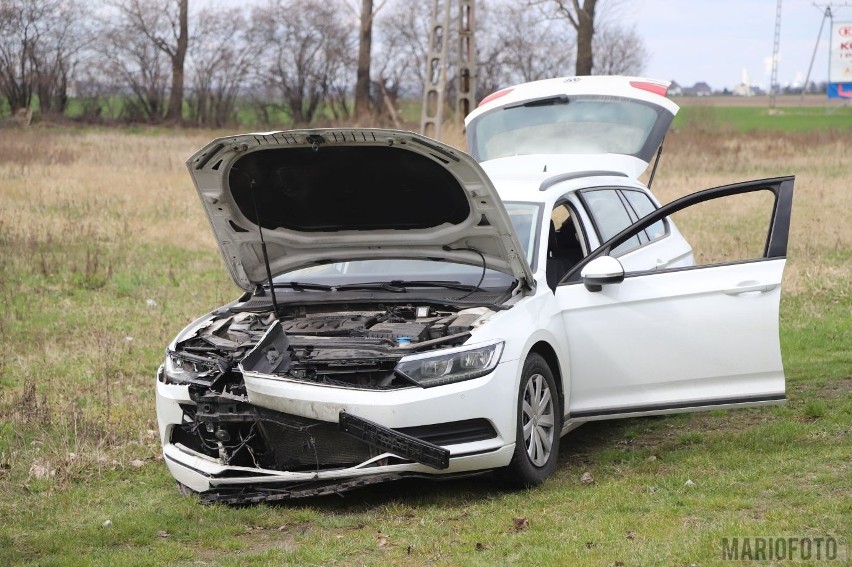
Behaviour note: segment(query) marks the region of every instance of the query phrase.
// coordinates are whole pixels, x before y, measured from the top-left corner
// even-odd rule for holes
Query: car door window
[[[678,199],[654,211],[596,249],[570,271],[564,282],[579,282],[581,269],[589,262],[602,255],[616,256],[625,243],[634,242],[638,234],[665,219],[672,219],[672,231],[677,230],[691,246],[689,262],[651,268],[625,266],[626,275],[654,271],[658,272],[688,268],[739,263],[782,256],[786,250],[790,203],[792,192],[792,178],[778,178],[717,187]],[[788,218],[778,219],[780,214],[786,214]],[[779,225],[784,227],[784,233],[778,231]]]
[[[567,203],[559,203],[551,212],[548,242],[546,271],[548,284],[552,289],[571,268],[584,257],[584,251],[578,226],[575,215]]]
[[[657,208],[651,200],[646,194],[639,191],[629,190],[622,190],[622,194],[626,199],[634,212],[637,220],[642,218],[653,212]],[[660,220],[643,231],[647,241],[653,241],[666,235],[667,228],[664,220]]]
[[[629,226],[634,222],[617,191],[613,189],[596,189],[581,191],[581,197],[592,217],[601,242],[605,242]],[[633,236],[612,251],[612,255],[617,257],[639,247],[641,243],[638,236]]]

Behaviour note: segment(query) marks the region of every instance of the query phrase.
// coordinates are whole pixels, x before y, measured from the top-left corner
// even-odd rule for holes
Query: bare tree
[[[606,25],[599,28],[595,35],[593,47],[595,60],[594,73],[600,75],[641,75],[647,59],[647,51],[641,37],[636,33],[635,29],[626,29],[611,25]]]
[[[575,70],[576,76],[591,75],[594,66],[593,55],[593,41],[595,30],[595,13],[597,0],[583,0],[582,4],[579,0],[571,0],[570,4],[562,0],[554,0],[558,11],[569,22],[576,32],[576,38],[577,52]]]
[[[527,0],[527,6],[538,6],[547,16],[565,19],[574,30],[576,35],[576,52],[575,75],[591,75],[594,66],[593,51],[593,42],[596,24],[596,12],[598,0]]]
[[[507,3],[479,10],[480,33],[477,39],[479,68],[477,80],[478,88],[478,98],[512,84],[569,74],[574,52],[573,42],[567,39],[570,34],[563,21],[550,19],[522,4],[511,4]]]
[[[252,12],[252,22],[255,38],[263,43],[264,48],[255,64],[255,91],[266,96],[276,95],[284,101],[282,108],[288,111],[294,124],[307,124],[313,120],[322,101],[338,87],[343,68],[352,69],[351,51],[354,44],[351,30],[341,18],[341,4],[328,0],[269,0],[266,4],[258,7]]]
[[[167,92],[169,88],[169,64],[165,53],[154,46],[144,34],[140,33],[134,24],[126,19],[108,15],[101,24],[101,39],[96,45],[97,56],[93,59],[98,66],[99,73],[91,80],[104,82],[111,86],[111,94],[122,97],[130,95],[124,103],[121,110],[124,118],[131,121],[145,121],[155,123],[162,121],[165,114]]]
[[[0,91],[6,98],[14,114],[18,109],[31,107],[34,95],[38,96],[41,114],[63,113],[66,105],[69,80],[78,55],[86,41],[79,3],[75,0],[0,0]]]
[[[421,97],[424,86],[424,75],[431,14],[431,2],[397,2],[388,6],[376,20],[376,35],[378,48],[374,57],[375,79],[374,86],[381,100],[378,115],[379,119],[390,118],[396,126],[401,118],[394,117],[399,99],[406,96]]]
[[[171,78],[168,102],[165,114],[165,120],[179,123],[182,119],[182,111],[184,87],[184,66],[189,43],[188,0],[119,0],[112,4],[118,11],[123,31],[131,36],[126,38],[136,45],[137,52],[141,46],[140,40],[148,42],[153,49],[161,53],[168,59],[171,69]],[[150,53],[147,58],[153,58]]]
[[[373,82],[371,72],[373,65],[372,48],[373,44],[375,23],[378,15],[386,4],[387,0],[381,0],[377,2],[373,0],[346,0],[345,5],[359,21],[358,52],[356,71],[356,80],[354,92],[354,102],[355,116],[362,121],[372,114],[374,110],[375,86]],[[411,9],[416,7],[406,5],[405,8]]]
[[[370,114],[370,80],[372,39],[373,17],[373,0],[361,0],[359,44],[355,91],[355,115],[362,120]]]
[[[188,54],[188,67],[191,89],[188,99],[191,119],[196,125],[221,127],[233,121],[238,96],[251,68],[256,48],[249,39],[248,23],[241,8],[224,9],[218,8],[199,18]]]
[[[46,10],[44,5],[20,0],[4,0],[0,5],[0,87],[10,106],[13,114],[20,109],[30,107],[34,91],[35,74],[32,55],[42,34],[41,21]]]

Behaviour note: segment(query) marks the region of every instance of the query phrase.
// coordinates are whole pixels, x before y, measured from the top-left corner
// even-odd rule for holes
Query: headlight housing
[[[472,379],[483,376],[493,371],[499,362],[504,344],[502,340],[488,343],[406,356],[401,359],[395,369],[396,373],[414,382],[424,388],[438,386]]]
[[[165,382],[173,384],[185,384],[202,377],[208,374],[216,368],[215,364],[198,360],[194,360],[184,356],[181,356],[173,352],[167,352],[163,366]]]

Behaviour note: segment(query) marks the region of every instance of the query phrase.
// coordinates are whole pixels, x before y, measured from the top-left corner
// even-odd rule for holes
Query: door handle
[[[777,288],[778,284],[773,283],[767,284],[751,281],[742,282],[735,287],[723,290],[725,294],[733,296],[748,293],[762,293],[771,291]]]

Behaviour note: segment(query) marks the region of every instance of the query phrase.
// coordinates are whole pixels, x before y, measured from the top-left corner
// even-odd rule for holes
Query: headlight
[[[180,384],[189,382],[203,376],[212,371],[215,367],[212,363],[208,364],[203,362],[190,360],[189,358],[182,357],[172,352],[167,352],[164,364],[165,383]]]
[[[423,388],[433,387],[480,377],[491,372],[499,362],[503,347],[503,341],[496,341],[484,346],[464,347],[407,356],[401,359],[395,368],[395,372],[413,381]]]

